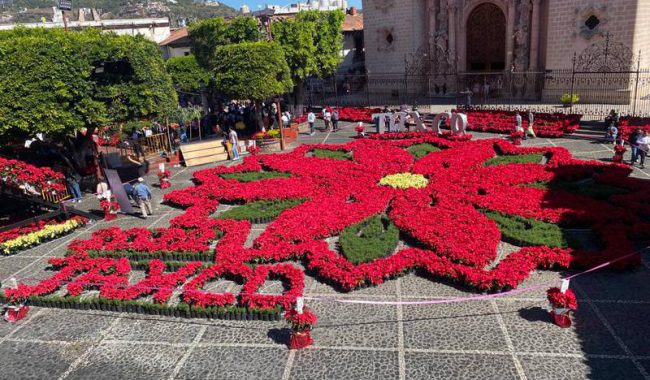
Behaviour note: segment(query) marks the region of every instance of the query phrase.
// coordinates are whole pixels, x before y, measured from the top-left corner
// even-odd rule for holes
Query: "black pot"
[[[178,309],[174,309],[173,312],[173,316],[176,317],[180,317],[180,311]]]

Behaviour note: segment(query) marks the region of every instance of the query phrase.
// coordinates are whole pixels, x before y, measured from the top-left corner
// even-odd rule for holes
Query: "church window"
[[[595,15],[591,15],[585,22],[585,26],[591,30],[593,30],[600,24],[600,20]]]

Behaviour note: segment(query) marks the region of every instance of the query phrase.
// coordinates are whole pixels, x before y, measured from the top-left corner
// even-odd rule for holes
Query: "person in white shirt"
[[[312,110],[311,109],[307,116],[307,120],[309,124],[310,131],[310,135],[313,136],[315,133],[314,124],[315,126],[316,117]]]
[[[284,128],[288,128],[289,126],[290,121],[289,117],[286,112],[284,113],[283,113],[281,118],[282,122]]]
[[[330,111],[326,109],[323,112],[323,117],[325,124],[325,129],[328,130],[330,129],[331,115]]]
[[[231,128],[228,137],[229,137],[229,141],[232,145],[232,149],[233,155],[232,160],[236,160],[240,159],[238,148],[239,144],[238,137],[236,130],[233,128]]]

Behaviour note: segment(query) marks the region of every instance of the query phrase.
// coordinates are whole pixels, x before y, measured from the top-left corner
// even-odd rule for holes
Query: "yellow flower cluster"
[[[398,174],[388,175],[380,180],[380,185],[392,187],[398,189],[403,189],[414,188],[418,189],[426,187],[428,184],[428,180],[424,176],[419,174],[405,173],[400,173]]]
[[[83,221],[76,219],[72,219],[60,224],[46,225],[43,229],[26,234],[11,240],[6,241],[0,244],[0,254],[5,255],[10,255],[33,246],[38,245],[44,242],[58,237],[64,235],[85,224]]]

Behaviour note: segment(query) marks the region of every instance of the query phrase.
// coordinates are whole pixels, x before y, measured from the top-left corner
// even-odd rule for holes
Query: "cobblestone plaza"
[[[580,305],[571,328],[561,329],[551,323],[546,312],[546,287],[558,284],[566,272],[536,271],[519,288],[546,286],[530,291],[486,300],[434,305],[382,305],[386,301],[438,300],[475,295],[459,288],[411,274],[377,286],[344,294],[308,276],[305,285],[306,303],[320,318],[313,331],[314,347],[299,351],[289,351],[286,347],[289,331],[285,322],[204,320],[94,311],[32,308],[27,319],[16,324],[0,323],[0,369],[14,378],[88,379],[93,378],[173,379],[198,378],[233,379],[237,378],[260,379],[547,379],[648,379],[650,370],[650,328],[646,325],[650,311],[650,254],[643,252],[643,266],[635,270],[621,273],[604,270],[578,277],[571,284]],[[10,257],[0,257],[0,280],[4,285],[9,278],[33,284],[52,275],[46,270],[48,258],[63,256],[70,240],[89,237],[92,232],[113,225],[124,227],[163,227],[183,211],[159,204],[162,196],[160,189],[154,189],[154,217],[145,220],[121,215],[116,221],[94,223],[72,234]],[[587,141],[563,139],[536,139],[523,142],[528,146],[560,146],[569,149],[576,158],[610,160],[613,154],[611,146]],[[346,143],[354,133],[353,124],[344,124],[341,132],[300,136],[300,143]],[[192,172],[198,169],[174,168],[172,190],[191,186]],[[373,301],[377,304],[338,304],[334,299]],[[650,170],[635,169],[633,176],[643,179],[650,179]],[[266,225],[254,225],[248,244],[263,231]],[[514,247],[502,242],[499,253],[501,257],[512,251]],[[88,197],[81,207],[96,208],[96,200]],[[493,138],[499,136],[479,133],[474,138]],[[221,283],[216,285],[233,289],[235,283]],[[265,292],[277,291],[272,284]]]

